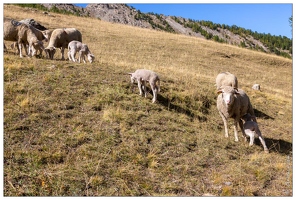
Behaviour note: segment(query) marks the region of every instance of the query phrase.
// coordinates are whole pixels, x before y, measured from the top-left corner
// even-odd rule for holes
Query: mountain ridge
[[[292,40],[284,36],[273,36],[269,34],[262,34],[236,26],[237,25],[230,26],[223,24],[216,24],[210,21],[200,21],[173,16],[168,16],[161,14],[151,13],[153,12],[143,13],[141,11],[129,6],[126,4],[89,4],[84,8],[71,4],[40,4],[46,9],[53,12],[66,12],[66,13],[84,17],[90,17],[113,23],[118,23],[145,28],[152,29],[191,36],[228,44],[250,49],[253,49],[267,53],[271,53],[285,57],[290,58],[292,57]]]

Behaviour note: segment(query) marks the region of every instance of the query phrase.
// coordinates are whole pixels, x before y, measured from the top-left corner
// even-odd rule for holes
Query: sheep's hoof
[[[235,141],[236,142],[240,141],[236,138]]]
[[[269,150],[267,149],[264,150],[265,153],[269,153]]]

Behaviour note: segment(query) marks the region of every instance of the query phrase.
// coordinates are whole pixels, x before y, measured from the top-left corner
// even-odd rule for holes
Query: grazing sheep
[[[62,60],[64,60],[64,49],[67,48],[69,43],[74,40],[82,42],[82,37],[81,32],[74,28],[64,28],[62,29],[56,29],[52,32],[48,46],[45,49],[47,56],[48,57],[52,60],[56,51],[55,49],[58,48],[62,49],[61,50]]]
[[[218,92],[217,93],[219,94],[217,100],[217,108],[222,119],[224,123],[225,131],[225,137],[228,137],[228,128],[227,119],[229,118],[233,118],[234,120],[234,127],[235,141],[238,141],[237,130],[237,123],[239,123],[241,129],[244,137],[246,137],[245,133],[243,129],[243,123],[241,119],[241,118],[245,113],[249,113],[251,114],[254,121],[257,122],[254,113],[251,103],[248,96],[247,95],[243,90],[234,88],[230,86],[222,86]]]
[[[50,39],[51,31],[47,30],[44,26],[42,26],[36,22],[32,19],[28,22],[28,20],[17,21],[12,19],[5,19],[6,21],[10,21],[13,26],[18,26],[22,24],[26,24],[33,32],[36,36],[38,40],[42,41],[45,40],[46,42]],[[41,55],[43,49],[39,45],[34,47],[37,47],[37,49],[33,49],[35,48],[29,49],[28,43],[24,48],[26,48],[26,46],[29,50],[29,54],[31,54],[30,50],[31,51],[35,51],[37,53],[39,50],[40,54],[38,55]],[[13,42],[15,43],[11,44],[11,49],[15,49],[15,46],[19,54],[19,46],[17,42]],[[41,26],[42,30],[37,29]]]
[[[221,86],[232,86],[234,88],[238,88],[238,84],[237,77],[234,75],[228,72],[223,72],[219,74],[218,74],[216,78],[216,82],[217,90],[219,90]]]
[[[252,87],[252,89],[257,90],[261,91],[260,90],[260,84],[254,84]]]
[[[154,72],[149,70],[143,69],[138,69],[133,73],[129,73],[131,80],[131,81],[133,84],[136,80],[137,82],[141,97],[142,96],[144,91],[145,98],[147,95],[146,82],[149,82],[152,90],[153,92],[153,98],[152,103],[156,103],[155,102],[157,99],[157,92],[160,92],[160,80],[158,75]],[[157,85],[158,82],[158,87]]]
[[[88,59],[91,64],[93,62],[95,58],[93,54],[90,51],[87,45],[75,40],[73,41],[71,41],[68,45],[68,58],[74,62],[76,61],[75,58],[77,52],[79,52],[79,57],[78,61],[80,64],[81,58],[86,64],[85,57],[86,55]]]
[[[31,48],[33,51],[32,56],[34,56],[35,52],[33,49],[40,49],[38,48],[44,49],[43,44],[43,42],[36,37],[37,29],[34,28],[25,24],[20,23],[14,20],[8,19],[4,19],[4,40],[11,41],[16,41],[18,44],[18,48],[20,56],[21,57],[23,57],[22,52],[22,45],[24,46],[29,45],[29,54],[28,52],[26,48],[25,47],[26,54],[30,56],[31,54]]]
[[[242,119],[246,122],[243,124],[243,128],[247,136],[248,135],[250,137],[250,141],[249,146],[252,146],[254,142],[255,136],[255,134],[257,134],[261,143],[263,146],[265,152],[268,153],[269,151],[267,147],[260,131],[257,123],[253,121],[252,120],[252,116],[248,113],[243,116],[242,115]]]

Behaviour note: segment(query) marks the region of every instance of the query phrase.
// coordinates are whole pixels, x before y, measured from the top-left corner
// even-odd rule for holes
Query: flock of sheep
[[[64,49],[68,47],[68,57],[70,61],[76,62],[78,60],[75,58],[77,51],[79,54],[78,63],[82,60],[86,63],[85,58],[86,55],[91,64],[94,60],[94,56],[90,51],[87,45],[82,43],[82,35],[76,28],[64,28],[56,29],[51,32],[47,30],[41,31],[29,24],[5,18],[4,21],[4,40],[15,42],[20,57],[22,57],[22,46],[24,46],[27,56],[32,56],[36,55],[38,51],[42,54],[44,50],[48,59],[53,59],[55,53],[57,48],[61,49],[62,60],[64,60]],[[223,120],[225,129],[225,137],[228,137],[228,129],[227,118],[234,118],[234,129],[235,141],[238,141],[238,135],[237,124],[239,124],[246,142],[247,140],[247,134],[250,138],[249,146],[253,145],[255,135],[257,134],[263,146],[265,152],[269,152],[258,126],[256,118],[249,98],[245,92],[238,88],[238,81],[236,76],[228,72],[222,72],[216,78],[216,84],[218,92],[217,104],[217,108]],[[158,75],[154,71],[143,69],[139,69],[132,73],[129,73],[132,83],[137,82],[141,97],[143,93],[146,98],[147,94],[146,82],[149,82],[153,93],[152,103],[157,102],[157,93],[160,92],[160,80]],[[45,49],[43,45],[43,40],[49,41],[48,45]],[[253,89],[261,90],[259,85],[254,85]]]
[[[54,31],[44,30],[42,31],[29,24],[24,21],[19,22],[12,19],[4,18],[4,40],[16,42],[12,45],[16,47],[21,58],[23,57],[22,52],[22,45],[24,48],[27,56],[32,56],[37,55],[38,50],[41,55],[44,50],[47,58],[53,59],[55,53],[57,48],[60,48],[62,56],[62,60],[64,60],[64,49],[68,47],[68,56],[69,60],[75,62],[77,61],[75,57],[77,52],[79,53],[78,63],[82,60],[86,63],[85,56],[86,56],[91,64],[94,61],[95,57],[91,52],[86,44],[82,44],[82,35],[78,29],[74,28],[61,28],[53,30]],[[48,45],[45,49],[43,45],[43,41],[49,41]],[[5,43],[3,48],[6,49]]]
[[[225,131],[225,137],[228,137],[228,127],[227,118],[234,118],[234,129],[235,141],[238,141],[238,134],[237,125],[238,122],[246,142],[247,140],[247,134],[250,138],[250,142],[249,145],[252,146],[256,135],[258,136],[260,141],[263,146],[265,152],[268,153],[269,151],[266,145],[258,126],[255,114],[251,103],[249,98],[246,93],[242,90],[238,88],[238,81],[236,76],[228,72],[223,72],[218,74],[216,78],[216,84],[218,92],[217,104],[217,108],[222,119],[224,123]],[[137,82],[141,97],[143,94],[147,96],[146,84],[144,83],[149,82],[153,93],[153,98],[152,102],[154,103],[157,98],[157,94],[160,90],[160,81],[159,77],[155,72],[148,70],[142,69],[138,69],[133,73],[129,73],[132,83]]]

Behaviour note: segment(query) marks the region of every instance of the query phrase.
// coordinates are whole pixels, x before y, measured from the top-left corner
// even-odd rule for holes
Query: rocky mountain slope
[[[284,48],[274,47],[266,43],[262,42],[263,40],[255,38],[250,34],[248,29],[246,33],[237,33],[237,31],[232,31],[228,29],[210,22],[201,23],[201,22],[174,16],[166,16],[161,14],[149,13],[142,13],[141,11],[129,6],[125,4],[89,4],[84,8],[70,4],[41,4],[49,10],[57,11],[55,10],[63,11],[80,16],[87,16],[114,23],[118,23],[145,28],[165,31],[179,34],[183,34],[191,36],[214,40],[215,41],[257,50],[269,53],[283,54],[286,58],[292,56],[292,40],[285,38],[284,39],[288,40],[288,44]],[[234,26],[235,30],[242,28]],[[278,43],[283,43],[282,40]]]

